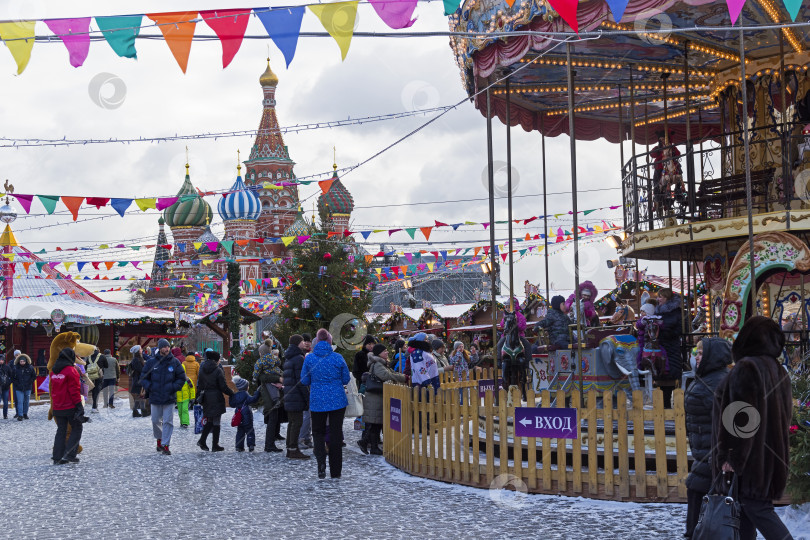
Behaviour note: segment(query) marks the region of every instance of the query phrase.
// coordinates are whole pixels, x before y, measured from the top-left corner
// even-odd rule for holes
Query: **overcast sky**
[[[271,40],[246,40],[230,66],[223,71],[219,41],[193,43],[186,75],[180,69],[163,40],[137,40],[138,61],[117,57],[105,42],[93,42],[85,65],[73,69],[62,42],[37,43],[26,71],[18,77],[10,52],[0,45],[2,135],[7,137],[76,138],[147,137],[256,129],[260,120],[262,92],[257,79],[264,69],[268,43],[272,67],[281,80],[276,93],[278,116],[282,126],[386,114],[458,103],[466,98],[459,72],[446,37],[393,39],[356,37],[344,62],[332,38],[302,38],[289,71]],[[352,217],[353,230],[431,225],[435,219],[445,222],[488,221],[485,119],[467,102],[375,159],[342,177],[358,206]],[[192,182],[203,190],[226,189],[234,182],[238,148],[246,160],[252,137],[191,141],[2,149],[0,182],[7,178],[20,193],[118,197],[173,196],[183,182],[186,143],[189,147]],[[58,216],[42,217],[43,207],[35,200],[32,215],[14,222],[18,240],[31,249],[152,241],[157,235],[158,212],[130,212],[123,219],[109,209],[82,208],[80,218],[104,218],[76,223],[62,210]],[[429,115],[361,125],[284,134],[299,178],[331,170],[333,145],[337,148],[337,166],[344,167],[361,162],[433,117]],[[0,5],[0,19],[94,16],[235,7],[239,4],[202,0],[174,2],[7,0]],[[622,204],[619,186],[619,148],[604,141],[578,144],[579,209]],[[513,162],[516,172],[514,218],[543,214],[540,134],[512,128]],[[549,214],[571,210],[569,140],[564,136],[546,140]],[[604,262],[616,254],[602,242],[589,244],[581,249],[581,275],[605,291],[614,284]],[[489,235],[481,226],[461,232],[433,232],[430,250],[488,244]],[[95,77],[109,72],[126,90],[118,108],[103,108],[92,88]],[[414,31],[447,30],[441,2],[419,3]],[[524,280],[544,284],[543,256],[529,256],[515,265],[516,292],[522,292]],[[572,249],[551,257],[551,280],[558,289],[573,288]],[[357,31],[387,31],[369,4],[359,5]],[[151,258],[151,252],[92,251],[73,257],[87,260]],[[425,243],[413,245],[405,232],[372,235],[368,241],[389,243],[412,250],[425,249]],[[506,161],[505,126],[495,120],[495,159]],[[516,228],[515,237],[543,232],[540,220]],[[299,190],[309,212],[320,188],[315,185]],[[622,223],[619,210],[591,213],[587,221],[606,219]],[[301,30],[323,31],[316,17],[307,10]],[[266,35],[262,24],[252,17],[246,34]],[[497,201],[496,219],[506,218],[506,200]],[[112,98],[116,89],[111,84],[101,87],[102,98]],[[197,34],[214,34],[204,23],[197,24]],[[37,23],[37,36],[50,34],[44,23]],[[222,232],[221,220],[215,213],[215,232]],[[495,237],[506,238],[505,226],[500,226]],[[93,290],[110,285],[84,282]],[[48,260],[66,259],[65,255],[48,254]],[[477,198],[482,200],[460,203],[443,202]],[[563,219],[549,225],[567,227]]]

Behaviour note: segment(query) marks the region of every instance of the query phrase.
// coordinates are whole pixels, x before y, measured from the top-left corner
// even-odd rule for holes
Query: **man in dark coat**
[[[363,341],[362,347],[355,355],[352,369],[352,373],[356,381],[358,388],[361,384],[362,380],[362,375],[368,371],[368,355],[371,351],[373,347],[377,342],[375,338],[371,335],[366,335]]]
[[[551,300],[552,309],[547,312],[546,317],[535,324],[536,329],[544,328],[548,331],[550,339],[550,349],[568,348],[570,340],[569,327],[571,320],[561,309],[565,301],[564,297],[560,295],[556,295]]]
[[[146,416],[146,409],[144,405],[144,399],[140,397],[141,391],[140,380],[145,364],[140,345],[135,345],[130,350],[132,358],[127,367],[127,371],[130,379],[130,386],[129,390],[132,401],[131,407],[133,417],[139,417]]]
[[[153,361],[148,363],[148,369],[144,368],[140,383],[144,391],[149,393],[151,405],[151,416],[153,428],[153,433],[157,443],[157,451],[165,455],[171,455],[169,447],[173,429],[174,406],[176,402],[176,392],[180,390],[186,382],[186,376],[181,364],[170,352],[170,344],[165,338],[161,338],[158,343],[158,351]]]
[[[302,336],[297,334],[290,337],[288,349],[284,352],[283,375],[283,399],[288,418],[288,426],[286,440],[287,453],[286,457],[292,459],[310,459],[309,455],[302,453],[298,445],[300,431],[303,421],[303,412],[309,408],[309,387],[301,384],[301,372],[304,360],[303,344],[304,340]]]
[[[671,289],[664,288],[658,291],[658,305],[654,313],[661,317],[660,343],[662,348],[666,351],[669,370],[662,378],[674,381],[681,380],[683,365],[683,354],[681,345],[682,327],[682,315],[681,296],[672,293]],[[672,394],[675,386],[662,386],[664,408],[672,408]]]
[[[3,418],[8,419],[8,407],[10,396],[10,387],[12,383],[13,371],[11,367],[6,364],[5,356],[0,355],[0,398],[3,403]]]
[[[745,322],[734,343],[731,351],[736,365],[718,387],[713,412],[713,433],[716,441],[712,453],[712,467],[715,477],[723,473],[736,473],[742,510],[740,525],[740,540],[755,539],[757,529],[767,538],[791,538],[790,533],[775,513],[772,501],[782,497],[787,482],[789,462],[789,428],[792,415],[791,383],[787,372],[778,361],[785,344],[784,334],[776,322],[767,317],[755,316]],[[727,474],[726,489],[732,474]]]
[[[689,444],[694,460],[690,473],[686,480],[688,505],[687,512],[686,536],[691,537],[698,520],[703,496],[709,492],[712,484],[712,473],[710,463],[711,450],[714,443],[712,435],[712,414],[715,390],[728,372],[727,366],[731,363],[731,346],[727,340],[719,338],[704,338],[698,348],[696,374],[695,379],[686,392],[684,404],[686,419],[686,427]]]
[[[220,356],[218,352],[208,350],[206,354],[206,359],[202,365],[198,376],[197,401],[202,404],[205,423],[201,436],[197,444],[202,450],[208,450],[206,442],[209,433],[212,433],[212,445],[211,450],[215,452],[223,451],[224,447],[219,445],[221,426],[221,415],[226,412],[226,405],[224,395],[231,397],[235,394],[227,385],[223,370],[219,364]]]

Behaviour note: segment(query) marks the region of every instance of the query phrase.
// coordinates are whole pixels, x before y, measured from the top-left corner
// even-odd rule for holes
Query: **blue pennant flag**
[[[299,37],[302,19],[305,11],[304,5],[299,7],[254,9],[255,14],[263,24],[270,38],[283,54],[288,68],[294,57]]]

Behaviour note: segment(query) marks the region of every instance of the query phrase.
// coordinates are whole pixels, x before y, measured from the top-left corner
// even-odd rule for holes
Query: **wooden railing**
[[[598,395],[595,390],[588,393],[581,407],[579,391],[550,393],[544,390],[538,396],[529,389],[525,403],[514,387],[511,397],[502,389],[495,404],[493,391],[479,399],[478,380],[454,381],[451,374],[443,374],[441,388],[435,395],[432,389],[420,389],[386,383],[384,387],[384,455],[389,463],[410,474],[437,480],[485,488],[508,486],[534,493],[560,494],[601,499],[668,502],[685,502],[689,458],[684,413],[684,392],[678,388],[674,392],[672,409],[664,409],[662,391],[654,390],[653,408],[644,408],[641,390],[634,393],[632,407],[628,407],[623,391],[615,400],[610,392]],[[549,407],[555,397],[557,406],[577,408],[577,437],[573,439],[514,437],[513,419],[515,406]],[[398,431],[396,422],[396,405],[400,405]],[[492,373],[482,373],[480,379]]]

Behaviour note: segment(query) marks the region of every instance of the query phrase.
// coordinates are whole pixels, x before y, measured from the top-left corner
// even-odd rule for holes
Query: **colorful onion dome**
[[[189,172],[189,165],[186,163],[186,174],[184,183],[176,195],[182,199],[177,202],[165,210],[163,215],[166,223],[170,228],[183,227],[204,227],[213,219],[213,212],[210,206],[197,192],[191,182]],[[193,194],[194,198],[186,197]]]
[[[328,191],[320,195],[318,199],[318,205],[319,211],[328,214],[349,214],[353,211],[354,205],[353,197],[348,190],[342,183],[337,174],[337,165],[333,164],[334,173],[331,179],[332,183]]]
[[[260,77],[260,86],[267,86],[276,87],[279,81],[277,75],[271,70],[270,65],[270,60],[268,57],[267,62],[267,67],[264,73]]]
[[[299,206],[294,222],[285,230],[283,236],[305,236],[311,234],[311,226],[305,219],[301,206]]]
[[[207,245],[207,243],[215,242],[219,242],[219,240],[212,232],[208,225],[202,235],[195,240],[195,243],[200,243],[202,244],[199,249],[195,250],[200,254],[211,254],[216,253],[216,250],[211,250]]]
[[[234,220],[257,220],[261,212],[261,201],[257,195],[246,187],[241,176],[241,164],[238,168],[238,177],[226,196],[221,199],[218,205],[218,211],[223,220],[227,221]]]

